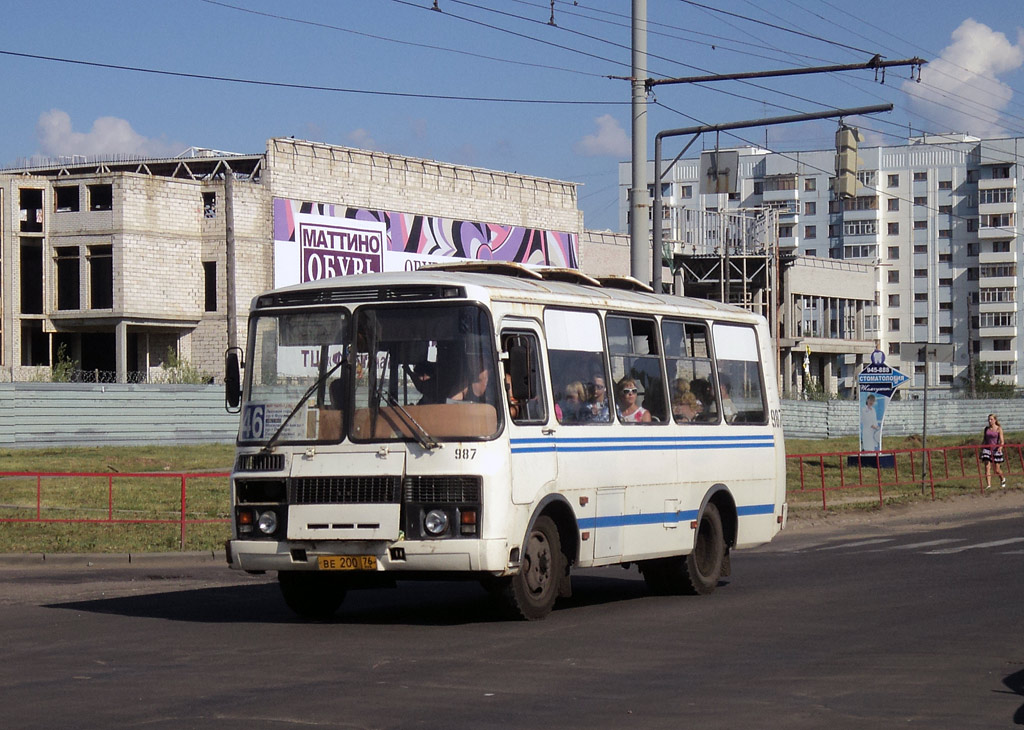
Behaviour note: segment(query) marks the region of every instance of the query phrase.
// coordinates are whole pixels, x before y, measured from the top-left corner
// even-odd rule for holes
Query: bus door
[[[502,363],[507,421],[509,425],[511,483],[513,504],[528,504],[535,501],[557,478],[557,467],[552,429],[548,425],[550,409],[549,394],[542,367],[540,327],[530,320],[505,320],[501,334]]]

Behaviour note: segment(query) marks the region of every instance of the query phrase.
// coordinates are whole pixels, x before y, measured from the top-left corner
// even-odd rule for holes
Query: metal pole
[[[630,230],[631,276],[643,282],[646,277],[647,228],[647,213],[648,207],[646,166],[647,162],[647,144],[646,78],[647,74],[646,31],[647,15],[646,0],[632,0],[632,185],[630,192]]]
[[[928,394],[929,366],[929,356],[928,347],[922,348],[924,355],[924,378],[923,401],[922,438],[922,494],[924,494],[926,485],[928,456],[927,449],[927,416]]]

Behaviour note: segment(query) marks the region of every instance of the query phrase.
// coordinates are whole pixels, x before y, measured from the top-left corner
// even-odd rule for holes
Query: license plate
[[[370,555],[344,555],[342,556],[322,556],[318,557],[318,568],[321,570],[376,570],[377,566],[376,556]]]

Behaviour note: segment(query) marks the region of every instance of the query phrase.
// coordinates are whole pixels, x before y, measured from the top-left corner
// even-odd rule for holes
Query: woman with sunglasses
[[[621,420],[626,423],[651,423],[651,413],[637,404],[638,389],[634,379],[626,377],[617,383],[619,414]]]

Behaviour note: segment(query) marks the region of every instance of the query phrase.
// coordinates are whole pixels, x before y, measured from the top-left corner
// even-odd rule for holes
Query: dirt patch
[[[973,521],[1024,514],[1024,489],[1017,488],[1007,489],[995,488],[987,492],[953,496],[932,501],[925,499],[909,503],[857,508],[848,506],[841,509],[827,511],[804,507],[790,513],[787,531],[798,532],[824,532],[838,528],[861,526],[907,525],[912,524],[924,526],[935,525],[968,520]]]

